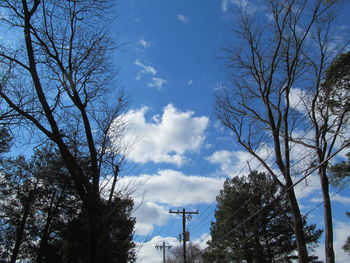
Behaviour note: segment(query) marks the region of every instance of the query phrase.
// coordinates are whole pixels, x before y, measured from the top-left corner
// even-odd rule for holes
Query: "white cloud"
[[[305,198],[309,197],[312,194],[320,191],[320,186],[319,177],[316,175],[311,175],[307,177],[306,180],[301,181],[298,185],[294,187],[295,192],[296,196],[299,200]]]
[[[147,84],[147,86],[151,88],[156,87],[154,88],[161,89],[167,82],[167,80],[161,78],[153,77],[152,76],[152,81]]]
[[[152,75],[151,82],[150,80],[147,84],[148,87],[152,88],[154,87],[158,89],[162,89],[163,87],[167,82],[167,80],[154,76],[157,74],[157,70],[154,67],[146,65],[143,63],[138,59],[135,59],[137,60],[133,63],[136,65],[142,68],[141,69],[137,74],[136,76],[136,80],[141,80],[142,77],[147,74]]]
[[[337,194],[332,197],[332,201],[335,201],[345,205],[349,205],[350,203],[350,198],[348,197],[342,196],[338,194]]]
[[[187,176],[179,171],[173,170],[161,170],[154,174],[146,174],[138,176],[128,176],[120,178],[119,182],[119,186],[122,190],[127,185],[134,184],[143,186],[135,191],[133,195],[136,202],[150,202],[169,205],[168,207],[197,204],[209,204],[213,202],[223,185],[225,178],[223,177],[218,178],[190,175],[192,176]],[[181,193],[188,193],[186,194],[180,194],[179,190],[181,186]]]
[[[181,14],[178,14],[177,16],[178,20],[184,23],[188,23],[189,21],[189,19],[185,16]]]
[[[194,117],[194,112],[190,111],[182,112],[178,110],[171,104],[165,107],[161,116],[153,115],[153,121],[148,122],[145,117],[148,108],[146,107],[136,110],[131,110],[123,116],[126,123],[126,134],[124,139],[127,144],[138,139],[133,145],[128,158],[133,161],[139,163],[153,162],[154,163],[169,163],[178,165],[182,165],[185,160],[185,153],[189,151],[193,152],[200,149],[204,140],[203,134],[209,123],[209,118],[204,116],[198,117]]]
[[[235,151],[219,150],[221,151],[216,151],[209,157],[206,159],[211,163],[220,165],[220,173],[230,177],[239,176],[244,176],[249,175],[250,171],[266,172],[266,170],[260,162],[249,153],[245,151]],[[305,174],[305,170],[310,164],[309,160],[304,157],[310,154],[305,149],[301,149],[296,146],[291,148],[291,157],[294,157],[293,161],[294,161],[292,168],[292,174],[297,176],[293,177],[294,183]],[[309,176],[295,187],[295,192],[298,199],[309,197],[312,194],[320,190],[320,185],[318,176],[313,174]],[[259,155],[269,166],[283,183],[284,179],[277,167],[274,160],[274,153],[272,148],[266,146],[259,151]]]
[[[142,68],[137,74],[136,76],[136,80],[140,80],[144,74],[150,74],[154,76],[157,72],[157,71],[154,67],[150,66],[148,66],[144,64],[138,59],[135,60],[134,64]]]
[[[222,11],[224,12],[228,11],[229,5],[232,4],[237,7],[240,8],[248,14],[253,14],[257,9],[257,8],[251,1],[245,0],[222,0],[221,7]]]
[[[350,203],[350,197],[342,196],[338,194],[332,195],[334,194],[330,194],[332,202],[336,202],[340,203],[344,205],[349,205]],[[323,202],[323,200],[321,196],[317,197],[314,197],[309,200],[314,203],[319,203]]]
[[[151,234],[155,224],[161,226],[166,224],[170,215],[168,211],[171,207],[175,207],[198,204],[211,204],[215,199],[223,185],[225,178],[218,178],[199,176],[187,176],[178,171],[172,170],[161,170],[154,174],[145,174],[138,176],[129,176],[121,177],[118,182],[118,191],[123,192],[124,189],[134,189],[131,194],[136,208],[133,214],[136,218],[135,234],[140,235],[146,235]]]
[[[251,154],[245,151],[235,151],[219,150],[221,151],[216,151],[209,157],[207,159],[210,163],[219,164],[222,173],[230,177],[248,175],[252,169],[253,172],[254,170],[262,172],[266,170],[264,168],[257,159],[253,158]],[[259,151],[259,155],[272,167],[273,166],[272,159],[273,154],[270,154],[272,149],[265,147]]]
[[[141,204],[137,204],[136,207],[137,207],[133,214],[136,218],[135,233],[137,235],[146,235],[152,232],[154,225],[165,225],[167,222],[169,215],[168,210],[161,206],[155,203],[148,201],[145,202]]]
[[[156,249],[155,247],[156,245],[160,246],[161,245],[165,242],[167,246],[177,247],[182,245],[177,238],[173,237],[167,237],[155,236],[150,240],[146,242],[141,243],[141,242],[136,243],[137,247],[139,248],[139,252],[137,255],[137,262],[144,263],[148,263],[161,262],[162,260],[162,250]],[[202,249],[206,248],[207,247],[206,242],[210,240],[211,236],[204,233],[201,237],[197,239],[192,241],[192,243],[197,245]],[[166,250],[166,258],[167,256],[169,251],[170,250]]]
[[[193,84],[193,80],[191,79],[187,81],[187,83],[188,85],[192,85]]]
[[[138,42],[139,45],[145,48],[150,47],[151,43],[144,40],[145,39],[140,39]]]
[[[195,244],[198,245],[200,248],[202,250],[208,247],[207,242],[211,240],[211,235],[207,233],[203,233],[198,239],[192,241],[194,245]]]
[[[290,92],[289,100],[290,104],[290,107],[300,112],[301,113],[307,113],[307,109],[305,106],[306,104],[310,105],[311,101],[309,100],[311,99],[304,90],[297,88],[292,88]]]
[[[222,91],[228,88],[227,87],[227,86],[221,83],[219,83],[217,84],[213,87],[214,92],[215,91]]]
[[[160,245],[164,242],[165,242],[169,245],[174,246],[178,245],[179,243],[177,239],[173,237],[166,237],[156,236],[147,242],[141,243],[136,243],[136,244],[139,249],[139,253],[137,255],[137,262],[142,263],[147,263],[162,262],[163,256],[162,251],[158,249],[158,251],[155,247],[156,245]]]

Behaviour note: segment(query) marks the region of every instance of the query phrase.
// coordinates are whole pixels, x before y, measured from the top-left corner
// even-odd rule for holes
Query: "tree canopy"
[[[212,240],[208,242],[209,247],[206,250],[204,256],[205,262],[242,262],[244,259],[247,262],[277,262],[283,260],[289,261],[293,258],[296,247],[295,237],[292,225],[292,213],[287,198],[283,197],[273,202],[274,198],[281,190],[277,183],[268,174],[254,172],[247,176],[237,177],[226,180],[223,189],[217,197],[217,208],[215,212],[215,217],[216,221],[211,224],[211,232]],[[310,252],[316,245],[322,231],[317,229],[315,225],[307,225],[306,218],[303,218],[303,224],[307,242]],[[247,222],[245,220],[258,211],[260,212]],[[233,232],[226,236],[225,235],[234,228]]]
[[[89,255],[88,247],[87,214],[78,195],[60,154],[53,146],[46,146],[36,150],[32,158],[28,160],[22,156],[13,159],[6,158],[2,161],[1,170],[0,194],[3,201],[0,205],[1,215],[0,257],[2,262],[16,262],[16,260],[29,260],[36,263],[55,262],[59,263],[68,262],[87,262]],[[102,222],[108,227],[108,242],[101,245],[106,253],[105,262],[132,262],[135,256],[133,251],[134,245],[132,238],[133,229],[135,221],[131,216],[133,201],[120,195],[113,198],[110,205],[107,199],[103,201],[104,206],[110,208],[109,215],[104,217]]]
[[[55,144],[60,154],[68,175],[83,206],[82,212],[86,221],[87,261],[91,263],[110,262],[113,258],[113,252],[103,249],[107,243],[114,244],[109,232],[118,221],[111,220],[128,211],[131,203],[122,206],[116,205],[118,198],[115,185],[123,159],[123,150],[117,143],[123,134],[123,123],[119,117],[127,105],[123,93],[114,87],[113,82],[116,72],[112,64],[110,52],[115,48],[110,32],[110,28],[113,18],[110,14],[112,1],[106,0],[69,1],[53,0],[1,0],[0,28],[2,32],[10,31],[16,38],[12,41],[0,40],[0,94],[1,118],[10,117],[6,120],[31,135],[26,137],[35,138],[38,144],[48,140]],[[108,181],[112,182],[112,187],[100,187]]]

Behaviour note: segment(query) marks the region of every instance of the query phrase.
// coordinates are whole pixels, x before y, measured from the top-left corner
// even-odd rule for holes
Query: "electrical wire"
[[[290,190],[296,186],[301,182],[304,180],[324,164],[328,162],[330,160],[345,148],[350,146],[350,142],[346,142],[348,143],[343,144],[340,148],[333,153],[323,161],[321,163],[314,167],[309,171],[301,178],[294,183],[283,191],[275,198],[256,212],[232,229],[223,235],[218,239],[210,245],[214,245],[218,243],[240,227],[259,214],[265,209],[278,200],[285,194]],[[204,251],[209,248],[206,248],[202,251]]]
[[[227,221],[231,219],[237,212],[238,211],[248,203],[255,198],[255,195],[253,195],[243,203],[239,208],[234,211],[232,215],[228,218],[226,218]],[[200,230],[204,228],[211,220],[204,225],[198,229],[198,228],[203,220],[199,222],[195,227],[196,230],[192,229],[193,232],[196,233]],[[289,168],[291,169],[304,159],[306,157],[299,159],[298,161],[293,163],[293,165]],[[263,161],[265,162],[271,155],[274,151],[274,149],[272,149]],[[258,165],[254,170],[257,170],[262,164],[260,161]],[[312,129],[312,128],[306,132],[304,136],[306,136]],[[246,166],[242,168],[239,174],[241,174],[245,168],[248,164]],[[293,150],[291,149],[297,144],[293,144],[289,149],[289,150]],[[253,156],[250,161],[256,158]],[[276,177],[278,177],[282,176],[282,173]],[[214,215],[212,215],[211,219],[215,218],[214,217]],[[216,202],[214,200],[214,202],[212,204]],[[276,165],[275,163],[274,165]],[[208,218],[207,216],[206,218]]]

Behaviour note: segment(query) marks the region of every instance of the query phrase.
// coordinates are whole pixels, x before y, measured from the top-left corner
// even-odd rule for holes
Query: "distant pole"
[[[185,208],[183,208],[183,213],[182,211],[183,218],[182,216],[183,223],[182,221],[183,225],[183,257],[184,263],[186,263],[187,262],[186,257],[186,221],[185,212]]]
[[[170,248],[173,246],[167,245],[166,245],[164,241],[162,245],[163,246],[158,245],[154,246],[158,249],[159,247],[162,251],[163,249],[163,263],[166,263],[165,252],[165,248],[171,249]]]
[[[186,254],[186,241],[189,241],[186,239],[189,239],[189,236],[186,231],[186,214],[198,214],[198,210],[193,212],[186,212],[185,208],[184,207],[182,211],[178,210],[179,211],[174,211],[170,210],[169,213],[171,213],[182,214],[183,232],[183,263],[187,263]]]

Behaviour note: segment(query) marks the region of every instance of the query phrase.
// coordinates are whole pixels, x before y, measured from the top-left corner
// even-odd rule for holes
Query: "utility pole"
[[[185,208],[184,207],[182,211],[179,210],[175,211],[170,210],[169,213],[182,214],[183,232],[183,263],[187,263],[186,254],[186,241],[189,241],[189,232],[186,232],[186,214],[188,218],[192,217],[190,215],[193,214],[198,214],[198,210],[196,211],[190,212],[185,210]]]
[[[157,251],[159,247],[162,251],[163,249],[163,263],[167,262],[166,261],[165,254],[165,248],[168,248],[168,250],[173,246],[167,245],[165,243],[164,241],[162,245],[158,245],[154,246],[157,248]]]

